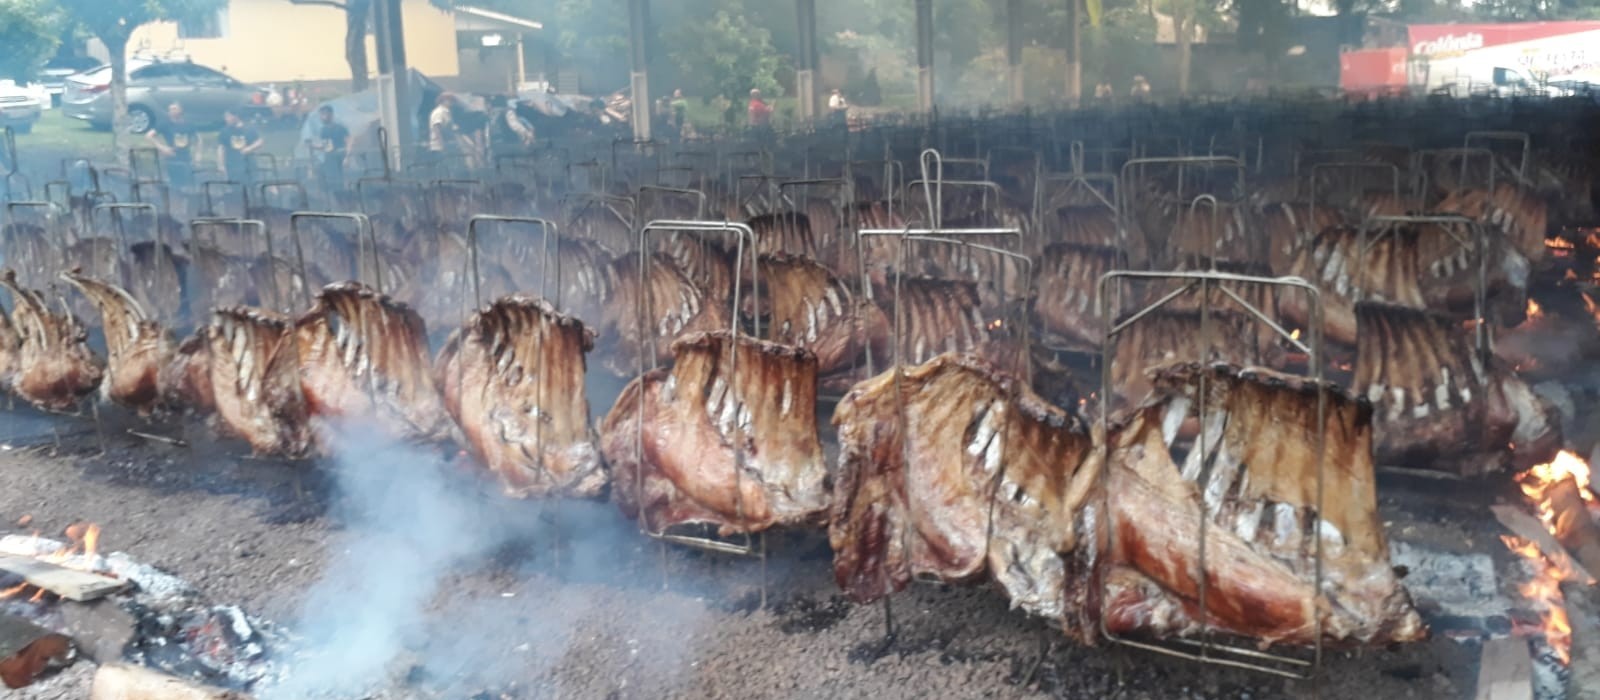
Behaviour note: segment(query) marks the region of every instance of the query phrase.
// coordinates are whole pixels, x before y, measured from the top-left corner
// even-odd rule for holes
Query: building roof
[[[540,22],[486,9],[465,5],[458,5],[453,8],[457,31],[498,31],[521,32],[544,29],[544,25]]]

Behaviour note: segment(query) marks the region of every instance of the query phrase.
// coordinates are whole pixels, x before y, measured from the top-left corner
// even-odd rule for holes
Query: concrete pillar
[[[1084,0],[1066,0],[1068,29],[1065,39],[1066,95],[1068,106],[1074,108],[1080,105],[1082,93],[1080,48],[1079,14]]]
[[[818,97],[815,81],[815,76],[818,65],[815,0],[796,0],[799,48],[799,58],[796,76],[799,109],[798,114],[802,121],[813,121],[820,113]]]
[[[918,70],[918,106],[920,111],[926,114],[931,114],[934,108],[933,39],[933,9],[932,0],[915,0],[916,24],[916,51]]]
[[[630,27],[632,113],[630,117],[633,127],[634,140],[647,142],[651,137],[651,125],[652,113],[648,80],[649,34],[652,30],[650,25],[649,0],[628,0]]]
[[[381,123],[389,135],[390,151],[387,155],[392,166],[398,171],[404,168],[404,157],[417,141],[413,124],[418,117],[411,101],[408,68],[404,42],[402,0],[377,0],[372,6],[378,69],[377,85]]]
[[[1009,101],[1013,106],[1020,107],[1024,101],[1024,93],[1022,59],[1022,40],[1021,35],[1022,17],[1021,0],[1007,0],[1007,29],[1006,33],[1007,51],[1007,78]]]

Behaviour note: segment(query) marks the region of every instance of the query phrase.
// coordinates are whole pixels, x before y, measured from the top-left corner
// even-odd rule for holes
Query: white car
[[[0,126],[9,126],[17,133],[28,133],[40,118],[43,109],[49,98],[47,91],[39,84],[18,84],[15,80],[5,79],[0,81]]]

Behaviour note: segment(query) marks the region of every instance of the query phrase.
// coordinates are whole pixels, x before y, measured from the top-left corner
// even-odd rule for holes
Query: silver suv
[[[149,130],[171,102],[182,103],[188,121],[200,128],[221,126],[224,111],[238,108],[247,119],[259,111],[266,111],[263,92],[213,69],[188,62],[131,59],[128,63],[127,97],[129,113],[129,132],[140,133]],[[67,78],[62,103],[63,113],[69,117],[86,121],[99,128],[109,128],[112,118],[110,90],[111,68],[107,65]]]

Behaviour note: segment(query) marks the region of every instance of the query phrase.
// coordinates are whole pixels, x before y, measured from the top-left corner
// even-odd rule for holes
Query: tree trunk
[[[124,161],[128,157],[127,148],[128,109],[127,96],[127,43],[129,38],[127,32],[99,37],[107,48],[111,70],[110,92],[112,105],[112,115],[111,126],[114,157],[119,161]]]
[[[371,0],[348,0],[346,7],[346,24],[345,55],[350,68],[352,81],[352,92],[359,92],[367,89],[369,82],[369,72],[366,42],[368,19],[371,13]]]
[[[1174,26],[1178,51],[1178,91],[1181,96],[1187,96],[1189,89],[1192,53],[1192,39],[1191,34],[1193,22],[1189,17],[1174,17]]]

